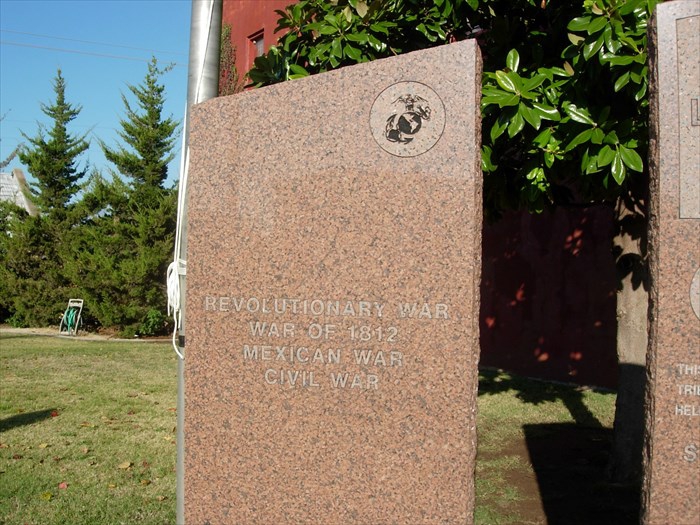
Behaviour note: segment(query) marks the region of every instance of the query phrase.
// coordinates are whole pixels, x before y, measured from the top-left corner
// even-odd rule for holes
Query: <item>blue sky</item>
[[[0,115],[5,117],[0,123],[0,161],[4,161],[22,139],[21,131],[30,136],[36,136],[39,122],[46,124],[51,123],[40,109],[41,103],[52,103],[55,99],[52,82],[59,67],[66,82],[66,98],[73,104],[82,106],[82,111],[68,129],[75,134],[87,133],[91,144],[89,151],[79,159],[81,168],[88,165],[107,174],[111,166],[101,154],[98,138],[114,146],[118,140],[119,120],[125,116],[121,93],[133,100],[126,84],[139,85],[147,72],[147,63],[154,55],[161,65],[176,63],[175,67],[160,79],[166,88],[165,113],[181,121],[184,114],[187,92],[187,70],[191,8],[191,0],[0,0]],[[174,182],[179,176],[180,144],[178,140],[175,160],[170,164],[169,181]],[[31,177],[16,157],[6,170],[20,166]]]

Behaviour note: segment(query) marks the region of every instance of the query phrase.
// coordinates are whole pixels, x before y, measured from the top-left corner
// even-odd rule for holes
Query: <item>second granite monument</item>
[[[650,169],[651,179],[650,198],[651,210],[649,238],[651,285],[650,331],[648,357],[647,430],[642,522],[646,525],[700,524],[700,115],[698,105],[700,98],[700,1],[675,1],[660,4],[652,21],[650,36],[651,114]]]

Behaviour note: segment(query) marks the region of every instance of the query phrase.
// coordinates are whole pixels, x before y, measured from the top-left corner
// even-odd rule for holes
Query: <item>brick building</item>
[[[222,24],[231,26],[231,40],[236,52],[235,66],[241,77],[250,70],[256,57],[267,51],[269,47],[277,42],[281,33],[275,33],[279,16],[275,11],[282,10],[288,5],[295,3],[295,0],[223,0],[222,15]]]

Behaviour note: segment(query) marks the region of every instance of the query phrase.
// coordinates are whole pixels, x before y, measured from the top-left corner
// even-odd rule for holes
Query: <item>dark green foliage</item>
[[[10,233],[11,218],[17,207],[8,202],[0,201],[0,322],[9,318],[12,310],[11,305],[12,300],[11,289],[8,284],[9,272],[7,271],[8,243],[11,238]]]
[[[57,324],[68,300],[75,291],[64,271],[66,260],[65,243],[75,225],[76,217],[74,211],[79,182],[85,173],[76,168],[77,157],[89,147],[83,137],[75,137],[68,132],[68,125],[80,114],[80,107],[74,107],[66,101],[64,80],[59,69],[53,84],[56,99],[52,105],[41,104],[42,110],[53,122],[48,132],[42,125],[34,139],[24,135],[30,145],[21,149],[19,156],[37,181],[33,188],[32,198],[39,208],[39,215],[35,217],[14,206],[5,205],[1,211],[3,230],[0,234],[0,252],[2,256],[0,267],[0,292],[3,296],[0,314],[9,316],[9,322],[19,326]]]
[[[65,83],[59,72],[54,84],[56,103],[41,108],[55,122],[48,133],[42,128],[20,155],[37,181],[34,197],[41,213],[35,218],[14,205],[2,204],[0,211],[0,319],[22,326],[57,325],[70,297],[85,299],[84,319],[86,323],[119,328],[126,335],[162,333],[166,328],[166,269],[171,257],[176,219],[177,197],[175,190],[163,187],[179,124],[171,118],[163,118],[164,88],[158,81],[163,72],[153,59],[141,86],[128,86],[137,101],[133,105],[123,96],[126,112],[120,135],[126,145],[113,148],[102,145],[106,156],[120,172],[108,180],[95,171],[82,187],[79,179],[85,174],[75,168],[75,159],[87,146],[83,139],[72,138],[66,127],[80,112],[65,101]]]
[[[51,118],[53,124],[49,131],[40,125],[37,135],[33,138],[23,134],[30,145],[22,148],[19,153],[19,158],[28,168],[37,181],[33,186],[33,199],[42,213],[48,215],[53,219],[64,220],[73,198],[79,189],[79,181],[85,175],[85,171],[79,171],[76,166],[76,158],[89,148],[84,136],[76,137],[68,133],[68,124],[78,116],[81,110],[80,106],[75,107],[65,100],[65,81],[59,69],[53,83],[56,100],[52,105],[42,104],[41,108],[44,114]]]
[[[167,165],[174,157],[172,150],[177,137],[176,130],[180,124],[171,117],[163,119],[164,86],[158,82],[160,76],[171,68],[159,69],[155,58],[148,64],[148,71],[142,84],[137,86],[129,85],[129,89],[136,98],[137,108],[134,108],[125,95],[121,95],[127,117],[120,121],[122,128],[119,135],[126,145],[111,148],[103,143],[102,148],[106,158],[115,165],[117,171],[131,181],[136,196],[150,197],[152,188],[162,188],[167,176]]]
[[[30,216],[18,207],[10,212],[5,222],[8,229],[0,236],[0,252],[2,256],[0,267],[0,293],[2,297],[0,311],[4,317],[9,316],[8,322],[16,326],[40,326],[58,323],[69,297],[76,293],[64,271],[64,261],[60,244],[65,237],[48,216]]]
[[[66,267],[72,279],[79,287],[89,312],[101,325],[119,327],[125,335],[162,333],[166,326],[164,318],[157,319],[153,312],[165,312],[167,299],[165,276],[172,254],[177,208],[176,190],[162,187],[167,176],[167,164],[172,158],[178,123],[171,118],[163,118],[164,86],[159,83],[160,76],[168,70],[159,69],[154,58],[149,64],[147,73],[141,86],[128,86],[137,103],[137,109],[123,96],[127,117],[121,121],[122,129],[120,136],[126,144],[113,148],[102,145],[105,155],[119,171],[110,182],[97,173],[92,176],[79,207],[81,222],[70,242],[71,262]]]
[[[587,201],[613,201],[630,190],[631,177],[638,178],[646,171],[643,160],[647,156],[648,123],[646,31],[648,18],[655,1],[613,2],[599,0],[586,3],[583,9],[555,17],[541,36],[511,49],[498,67],[485,73],[483,90],[484,126],[483,168],[486,174],[488,200],[497,210],[522,206],[538,212],[549,204],[566,204],[574,198],[571,192]],[[550,34],[559,35],[558,45],[551,46]]]
[[[144,207],[133,195],[133,191],[119,176],[108,182],[98,174],[94,174],[86,190],[80,209],[84,219],[72,238],[70,248],[73,256],[66,270],[78,285],[91,315],[103,326],[118,327],[127,335],[160,333],[167,327],[164,321],[155,331],[152,310],[166,311],[165,271],[171,256],[175,223],[176,193],[170,190],[161,190],[156,203]]]
[[[646,26],[656,0],[587,0],[583,3],[527,0],[388,0],[384,1],[342,0],[302,0],[280,13],[279,27],[290,30],[268,54],[258,58],[249,75],[255,85],[265,85],[345,66],[469,38],[478,38],[484,58],[482,150],[486,213],[495,216],[506,209],[523,208],[538,212],[549,206],[577,201],[611,201],[627,191],[627,181],[645,171],[647,140],[647,83]]]

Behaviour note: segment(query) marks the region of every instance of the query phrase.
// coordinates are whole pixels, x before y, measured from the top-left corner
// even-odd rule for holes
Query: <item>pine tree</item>
[[[148,63],[148,71],[142,84],[137,86],[129,85],[129,89],[136,98],[137,107],[135,109],[124,94],[122,98],[126,111],[126,118],[119,121],[122,129],[118,134],[129,148],[122,145],[112,148],[103,143],[102,148],[107,160],[114,164],[119,173],[131,181],[137,197],[139,191],[157,188],[163,189],[167,174],[168,163],[174,158],[173,148],[177,137],[176,131],[179,124],[172,116],[164,119],[162,114],[165,97],[165,88],[158,79],[172,68],[168,67],[162,69],[158,67],[156,59],[154,58]]]
[[[66,83],[59,69],[52,85],[56,96],[54,103],[41,105],[42,112],[53,120],[50,129],[41,125],[35,137],[24,136],[28,143],[19,150],[19,157],[37,182],[32,185],[32,198],[39,208],[39,216],[31,216],[19,209],[5,210],[4,219],[6,230],[1,240],[3,257],[0,266],[0,278],[3,282],[2,292],[7,295],[3,309],[14,325],[56,325],[68,299],[75,291],[64,271],[67,240],[75,225],[76,218],[72,211],[76,204],[76,196],[80,188],[80,181],[86,172],[77,168],[77,159],[89,146],[84,136],[69,134],[68,125],[80,114],[81,108],[68,103],[65,95]]]
[[[143,82],[139,86],[129,85],[129,90],[135,98],[134,104],[122,94],[126,115],[121,121],[120,137],[124,143],[113,147],[101,144],[105,157],[117,168],[114,180],[106,181],[96,173],[87,189],[81,207],[84,224],[72,242],[75,259],[69,270],[73,279],[78,282],[92,312],[101,324],[120,327],[124,335],[142,334],[149,335],[165,329],[166,292],[165,275],[170,258],[176,222],[177,196],[175,190],[164,187],[168,172],[168,164],[174,157],[173,149],[177,136],[178,122],[171,117],[164,118],[165,87],[158,80],[169,68],[160,69],[152,58]]]
[[[34,199],[41,213],[63,220],[70,205],[79,188],[79,182],[86,172],[77,168],[75,159],[88,149],[89,145],[84,136],[76,136],[68,133],[68,124],[78,116],[82,108],[68,103],[65,97],[65,81],[59,69],[53,83],[56,98],[52,105],[42,104],[41,108],[43,113],[52,119],[53,124],[50,130],[40,125],[37,135],[33,138],[23,134],[29,145],[20,149],[19,158],[28,168],[29,173],[38,181],[33,186]]]

